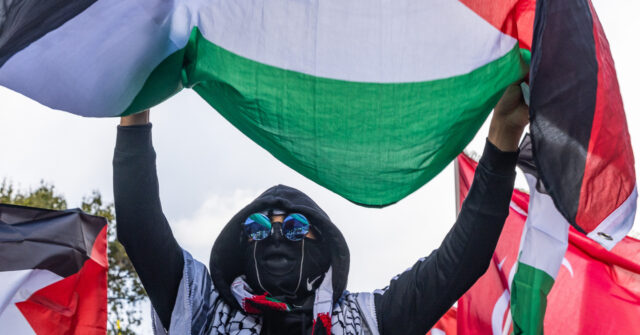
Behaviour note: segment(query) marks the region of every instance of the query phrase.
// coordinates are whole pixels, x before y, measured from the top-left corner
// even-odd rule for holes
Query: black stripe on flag
[[[0,0],[0,67],[12,56],[49,32],[57,28],[83,11],[97,0]]]
[[[531,67],[531,121],[530,128],[533,140],[534,157],[539,175],[560,212],[576,227],[575,220],[577,212],[596,102],[598,66],[593,31],[593,23],[588,0],[537,0]]]
[[[0,253],[2,261],[0,263],[0,271],[9,271],[31,269],[45,269],[64,277],[77,273],[90,256],[96,238],[106,224],[106,218],[88,215],[77,209],[62,211],[49,210],[29,207],[0,204]]]

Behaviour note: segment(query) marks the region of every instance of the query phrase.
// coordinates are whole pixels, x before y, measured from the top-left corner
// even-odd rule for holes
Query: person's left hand
[[[493,116],[491,121],[488,140],[503,152],[513,152],[517,150],[521,135],[529,121],[529,107],[525,104],[521,88],[519,84],[511,84],[505,91],[502,97],[496,105],[494,109]]]

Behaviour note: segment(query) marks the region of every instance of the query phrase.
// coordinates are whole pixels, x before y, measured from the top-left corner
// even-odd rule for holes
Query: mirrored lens
[[[301,214],[291,214],[284,219],[282,226],[282,232],[284,236],[288,239],[292,241],[298,241],[302,240],[309,231],[309,222],[307,218]]]
[[[244,231],[246,235],[250,238],[254,240],[260,240],[264,239],[269,236],[271,229],[271,223],[269,219],[265,214],[256,213],[251,215],[245,220],[244,227]]]

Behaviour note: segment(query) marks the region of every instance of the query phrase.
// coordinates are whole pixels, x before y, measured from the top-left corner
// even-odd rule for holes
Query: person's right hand
[[[130,115],[121,117],[120,125],[123,126],[144,125],[149,123],[149,114],[150,110],[148,109],[142,112]]]
[[[503,152],[513,152],[517,151],[522,133],[529,122],[529,107],[525,104],[521,88],[519,84],[513,84],[508,87],[500,100],[497,104],[494,109],[489,131],[488,140]]]

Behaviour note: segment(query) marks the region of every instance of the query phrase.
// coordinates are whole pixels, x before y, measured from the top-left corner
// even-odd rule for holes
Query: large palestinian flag
[[[530,78],[532,133],[541,178],[564,217],[578,229],[611,246],[629,229],[635,202],[633,159],[613,63],[604,34],[588,0],[436,0],[430,1],[336,0],[176,1],[146,0],[0,0],[0,84],[22,93],[50,107],[86,116],[116,116],[138,112],[162,101],[189,86],[246,135],[300,173],[356,203],[378,207],[396,202],[426,183],[454,159],[476,133],[507,85],[526,77]],[[605,194],[609,197],[594,201],[593,194]]]
[[[524,146],[520,164],[529,182],[530,194],[515,189],[513,193],[508,217],[488,270],[458,302],[456,330],[458,334],[542,334],[578,335],[583,334],[637,334],[637,319],[640,314],[640,241],[626,236],[610,251],[577,231],[560,215],[542,186],[535,182],[535,171],[531,163],[530,148]],[[458,160],[459,195],[462,202],[468,192],[477,163],[465,155],[459,155]]]
[[[35,334],[39,335],[58,334],[105,334],[107,318],[107,287],[106,222],[104,218],[87,215],[78,210],[57,211],[0,204],[0,334]]]

